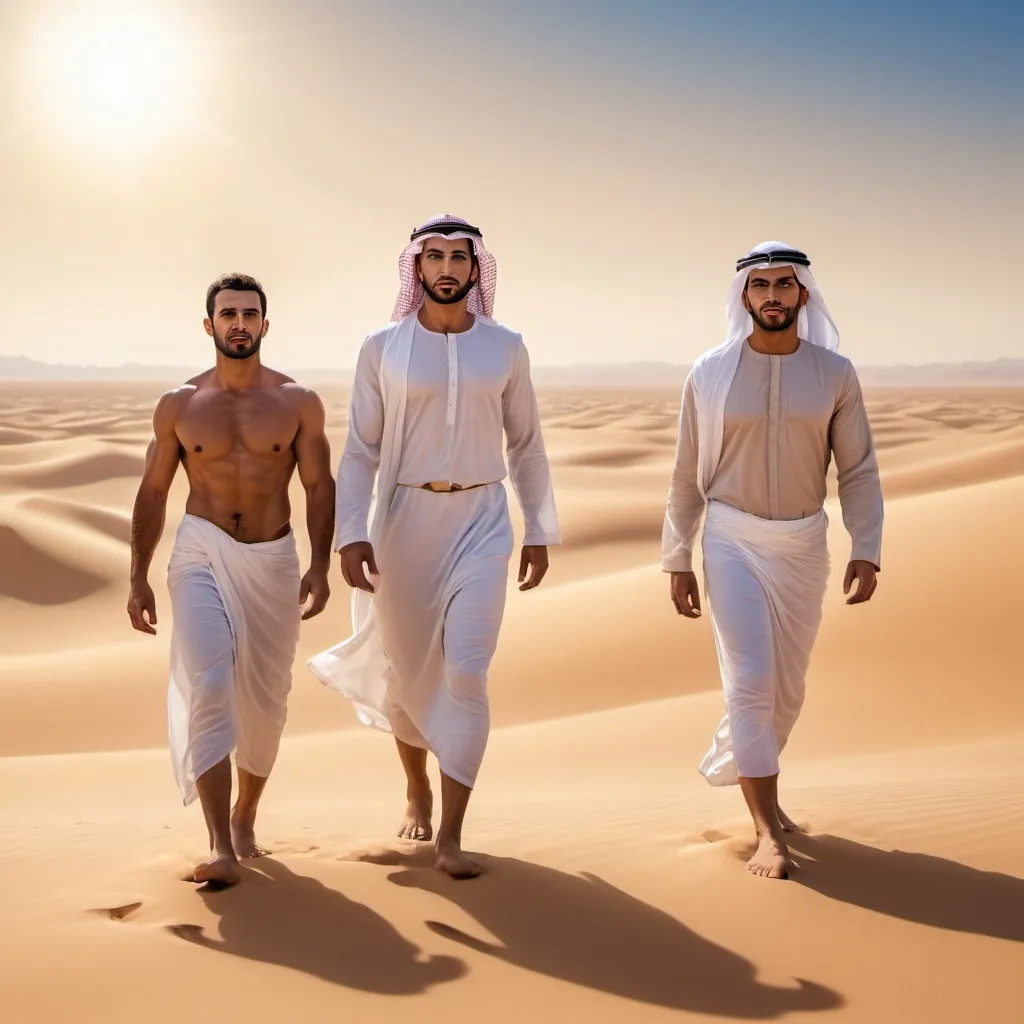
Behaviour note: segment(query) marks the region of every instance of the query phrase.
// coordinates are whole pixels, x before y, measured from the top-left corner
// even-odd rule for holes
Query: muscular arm
[[[188,396],[174,390],[163,395],[157,404],[153,419],[153,436],[148,447],[142,478],[134,506],[131,530],[131,557],[130,580],[132,585],[146,581],[152,558],[163,530],[168,493],[180,461],[180,448],[175,426],[179,413]]]
[[[300,398],[300,427],[294,443],[298,474],[306,495],[306,518],[311,548],[311,567],[325,571],[329,566],[335,523],[335,485],[330,466],[330,446],[325,434],[325,410],[322,402],[316,392],[304,390]]]

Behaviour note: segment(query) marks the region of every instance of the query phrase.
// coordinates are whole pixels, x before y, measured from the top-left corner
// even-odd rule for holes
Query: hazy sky
[[[723,337],[723,297],[737,257],[761,240],[779,239],[805,249],[842,334],[842,350],[860,363],[952,361],[1022,355],[1016,315],[1024,201],[1024,4],[890,0],[824,3],[559,0],[351,3],[343,0],[0,0],[0,354],[91,364],[209,362],[213,345],[201,329],[205,288],[218,273],[237,269],[260,277],[270,297],[266,362],[287,369],[352,366],[363,335],[388,321],[397,288],[396,259],[413,226],[437,212],[456,213],[481,226],[500,267],[495,316],[523,333],[535,364],[691,359]]]

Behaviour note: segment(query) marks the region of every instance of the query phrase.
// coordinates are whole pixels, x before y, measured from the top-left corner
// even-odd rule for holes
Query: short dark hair
[[[235,273],[221,275],[208,287],[206,297],[206,307],[208,318],[213,319],[216,295],[223,290],[254,291],[260,296],[261,315],[265,320],[267,304],[265,292],[259,282],[253,276]]]

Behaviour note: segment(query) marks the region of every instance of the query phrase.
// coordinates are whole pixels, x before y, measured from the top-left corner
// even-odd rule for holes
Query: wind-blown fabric
[[[825,509],[807,518],[784,521],[764,520],[714,500],[708,504],[703,537],[705,593],[712,611],[711,617],[727,710],[699,769],[712,786],[736,785],[739,777],[769,777],[779,772],[779,756],[802,709],[805,691],[805,677],[820,623],[829,570]]]
[[[299,563],[293,531],[278,540],[251,544],[240,543],[209,521],[186,513],[179,527],[168,567],[168,582],[172,608],[170,675],[167,704],[170,748],[175,775],[186,806],[197,798],[196,780],[235,750],[237,766],[257,776],[268,776],[276,759],[287,713],[286,706],[301,620]]]

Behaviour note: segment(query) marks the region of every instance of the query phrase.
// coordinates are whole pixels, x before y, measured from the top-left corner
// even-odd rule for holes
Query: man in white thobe
[[[476,876],[481,867],[462,852],[462,823],[490,733],[487,676],[503,617],[513,534],[504,484],[503,433],[507,440],[508,470],[526,523],[518,577],[521,591],[537,587],[548,567],[547,546],[560,541],[553,491],[527,353],[522,337],[491,319],[497,268],[476,227],[448,215],[432,219],[414,231],[399,261],[401,289],[389,326],[365,339],[357,361],[346,446],[338,469],[336,541],[345,579],[353,588],[353,636],[308,662],[315,676],[353,701],[362,722],[393,733],[407,778],[407,810],[398,835],[426,842],[433,837],[431,789],[426,770],[427,751],[436,754],[442,778],[442,816],[435,843],[435,865],[457,879]],[[376,503],[369,532],[367,525],[376,476]]]
[[[728,338],[696,361],[684,386],[677,447],[663,532],[662,569],[671,574],[671,597],[679,614],[696,619],[702,611],[691,555],[702,514],[704,577],[727,709],[699,769],[711,785],[739,784],[754,821],[758,846],[747,867],[758,876],[786,878],[791,865],[784,832],[798,830],[778,805],[779,756],[799,715],[804,698],[806,672],[820,622],[828,575],[826,475],[832,457],[836,463],[839,501],[853,547],[843,586],[850,605],[871,599],[880,567],[883,503],[874,445],[858,379],[850,360],[838,354],[838,333],[802,253],[780,242],[763,242],[740,260],[727,300]]]

